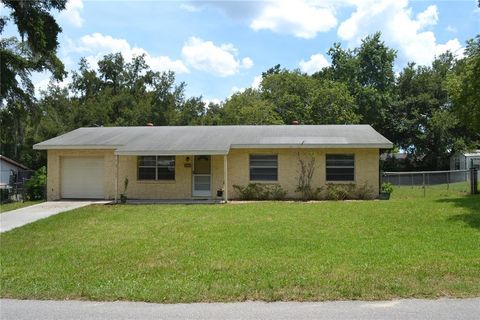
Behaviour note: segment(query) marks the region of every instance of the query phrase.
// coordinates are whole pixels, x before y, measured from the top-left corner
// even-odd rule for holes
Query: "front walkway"
[[[276,302],[272,303],[258,302],[171,304],[160,304],[137,302],[107,302],[12,300],[8,299],[0,300],[0,318],[4,320],[63,319],[78,320],[83,319],[98,320],[116,319],[114,320],[133,319],[151,320],[156,319],[206,319],[210,320],[239,319],[300,319],[304,320],[313,319],[345,320],[354,319],[360,320],[391,319],[401,320],[420,319],[430,319],[441,320],[452,319],[477,320],[480,313],[480,297],[471,299],[449,299],[427,300],[413,299],[370,302],[360,301],[308,302]]]
[[[10,211],[0,214],[0,232],[4,232],[36,221],[63,212],[86,206],[92,204],[104,204],[110,201],[53,201],[51,202],[45,202],[31,206]]]

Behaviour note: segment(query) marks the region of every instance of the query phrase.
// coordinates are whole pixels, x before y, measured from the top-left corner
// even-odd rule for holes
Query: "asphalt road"
[[[451,319],[480,320],[480,297],[475,299],[399,300],[374,302],[352,301],[324,302],[277,302],[273,303],[255,302],[229,303],[162,304],[131,302],[98,302],[76,301],[44,301],[0,299],[0,319],[5,320],[13,319],[18,320],[80,319],[84,320],[111,319],[121,320],[128,319],[140,319],[144,320],[157,319],[271,319],[279,320],[286,319],[314,319],[345,320],[354,319],[358,320],[393,319],[397,320],[426,319],[438,320]]]

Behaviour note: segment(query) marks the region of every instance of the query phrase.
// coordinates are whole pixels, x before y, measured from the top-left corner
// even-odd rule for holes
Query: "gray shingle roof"
[[[112,127],[80,128],[46,141],[34,145],[34,149],[115,149],[117,154],[227,154],[230,148],[312,148],[316,147],[339,148],[358,147],[367,148],[392,148],[392,143],[368,125],[274,125],[270,126],[183,126],[131,127]]]

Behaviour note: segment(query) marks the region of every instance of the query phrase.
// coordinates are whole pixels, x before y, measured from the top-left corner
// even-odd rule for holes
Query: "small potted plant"
[[[128,177],[125,177],[124,184],[124,191],[121,195],[120,193],[120,202],[123,204],[125,204],[127,200],[126,191],[127,193],[128,184],[129,182]]]
[[[392,184],[388,182],[384,182],[381,186],[381,191],[379,195],[379,199],[382,200],[389,200],[390,198],[390,196],[393,191],[393,186]]]

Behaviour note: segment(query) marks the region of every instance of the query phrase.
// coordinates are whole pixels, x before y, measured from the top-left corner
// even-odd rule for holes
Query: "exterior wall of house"
[[[62,157],[104,157],[104,181],[105,199],[113,199],[115,195],[115,158],[113,150],[68,150],[59,149],[55,150],[48,150],[47,161],[47,200],[57,200],[61,198],[61,171]]]
[[[325,164],[326,154],[355,154],[355,184],[360,185],[367,183],[377,194],[379,189],[379,149],[290,149],[231,149],[228,157],[228,193],[229,199],[239,198],[232,185],[248,185],[249,181],[249,154],[278,154],[278,181],[274,182],[279,184],[287,193],[287,198],[296,198],[300,195],[295,192],[298,174],[298,155],[312,154],[316,160],[316,168],[312,183],[313,187],[326,186],[326,169]],[[123,183],[126,176],[129,180],[127,197],[131,199],[187,199],[192,198],[192,182],[193,156],[176,156],[175,181],[138,181],[137,176],[137,156],[118,156],[118,194],[123,193]],[[103,156],[105,160],[104,175],[106,199],[115,199],[116,182],[115,155],[113,150],[48,150],[48,165],[47,192],[48,200],[56,200],[61,198],[61,158],[67,156]],[[216,196],[216,190],[224,188],[224,156],[212,156],[212,198],[221,198]]]
[[[177,156],[175,160],[175,180],[167,181],[138,180],[137,156],[119,156],[119,170],[118,177],[119,185],[118,192],[123,194],[123,183],[126,176],[129,180],[128,189],[126,193],[127,197],[131,199],[186,199],[191,197],[191,167],[185,167],[186,160],[187,156]],[[191,157],[189,163],[192,164]]]
[[[126,176],[129,180],[129,184],[127,192],[127,197],[131,199],[187,199],[192,198],[192,184],[193,156],[176,156],[175,163],[175,180],[169,181],[142,181],[137,179],[137,156],[119,156],[119,193],[123,193],[123,182]],[[211,156],[211,163],[212,185],[212,198],[216,198],[216,191],[222,188],[223,184],[223,156]]]
[[[298,172],[298,156],[313,155],[316,160],[316,169],[312,181],[312,188],[321,187],[326,185],[326,154],[355,154],[355,179],[354,183],[359,186],[367,183],[373,190],[377,194],[379,190],[379,149],[231,149],[228,158],[228,172],[229,198],[238,198],[238,194],[234,190],[233,185],[240,185],[244,186],[251,182],[249,179],[249,154],[278,154],[278,181],[271,183],[278,183],[287,193],[287,198],[298,198],[299,194],[295,192],[297,184]],[[332,182],[335,183],[346,183],[344,182]],[[268,182],[258,182],[261,183],[270,183]]]

